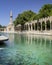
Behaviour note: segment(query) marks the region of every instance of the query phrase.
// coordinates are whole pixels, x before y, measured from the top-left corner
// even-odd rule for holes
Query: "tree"
[[[52,15],[52,4],[45,4],[39,11],[39,16],[40,18],[47,17]]]
[[[24,27],[24,24],[29,21],[34,20],[36,16],[36,13],[35,13],[30,10],[29,11],[25,11],[17,16],[16,20],[15,18],[14,24],[15,26],[19,24],[21,24],[23,30]]]
[[[2,26],[0,23],[0,28],[5,28],[7,26]]]
[[[2,28],[2,25],[0,25],[0,28]]]
[[[14,22],[15,25],[19,24],[23,25],[24,23],[35,19],[36,17],[36,13],[35,13],[30,10],[29,11],[25,11],[17,16],[17,17]]]
[[[47,16],[52,16],[52,4],[45,4],[45,6],[44,4],[40,10],[39,10],[38,14],[37,14],[30,10],[22,12],[23,13],[19,14],[18,15],[14,21],[14,25],[17,26],[15,25],[21,24],[22,28],[21,26],[22,30],[24,28],[24,24],[27,22],[31,22],[33,20],[37,20],[38,21],[35,27],[37,30],[37,25],[39,21],[40,18],[49,17]],[[42,26],[43,24],[43,31],[45,28],[45,24],[43,22]],[[39,23],[39,30],[41,28]]]

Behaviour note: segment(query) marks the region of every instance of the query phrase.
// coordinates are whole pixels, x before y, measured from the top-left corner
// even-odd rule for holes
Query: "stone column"
[[[37,31],[38,29],[38,20],[37,22]]]
[[[29,31],[29,25],[27,23],[28,27],[27,27]]]
[[[27,31],[27,23],[25,26],[25,30]]]
[[[33,30],[32,27],[32,22],[31,25],[31,32]]]
[[[35,29],[35,22],[34,24],[34,31]]]
[[[28,23],[28,31],[30,31],[30,27]]]
[[[50,21],[50,31],[51,29],[51,19]]]
[[[25,29],[25,24],[24,26],[24,31]]]
[[[45,20],[45,32],[47,29],[47,23],[46,25],[47,18],[45,18],[44,22]]]
[[[25,31],[26,29],[26,24],[25,26]]]
[[[26,29],[26,24],[25,26],[25,31]]]
[[[42,20],[41,22],[41,32],[42,30]]]
[[[45,32],[46,30],[46,20],[45,22]]]

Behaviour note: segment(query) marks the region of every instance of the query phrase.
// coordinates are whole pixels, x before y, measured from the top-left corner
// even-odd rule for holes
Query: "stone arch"
[[[28,23],[26,26],[26,30],[28,30]]]
[[[42,30],[45,30],[45,22],[43,20],[42,25]]]
[[[37,23],[35,23],[35,30],[37,30]]]
[[[46,26],[47,30],[50,30],[50,21],[48,19],[46,22]]]
[[[26,25],[24,25],[24,30],[26,30]]]
[[[51,31],[52,29],[52,20],[51,22]]]
[[[38,22],[38,30],[41,30],[41,24],[42,23]]]
[[[32,28],[34,31],[34,23],[32,23]]]
[[[31,24],[29,24],[30,29],[31,31]]]

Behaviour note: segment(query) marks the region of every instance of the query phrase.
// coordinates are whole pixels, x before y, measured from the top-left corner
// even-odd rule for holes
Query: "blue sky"
[[[8,24],[10,21],[10,12],[12,9],[13,15],[13,21],[17,16],[18,14],[26,10],[31,10],[37,13],[38,13],[39,9],[45,4],[52,4],[52,0],[0,0],[0,24],[3,25],[8,25]]]

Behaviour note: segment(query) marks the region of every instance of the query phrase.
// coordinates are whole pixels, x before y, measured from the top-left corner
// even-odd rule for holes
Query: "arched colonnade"
[[[40,31],[45,30],[52,30],[52,16],[46,18],[44,18],[37,20],[32,21],[30,22],[26,22],[24,26],[24,29],[27,31],[40,30]]]

